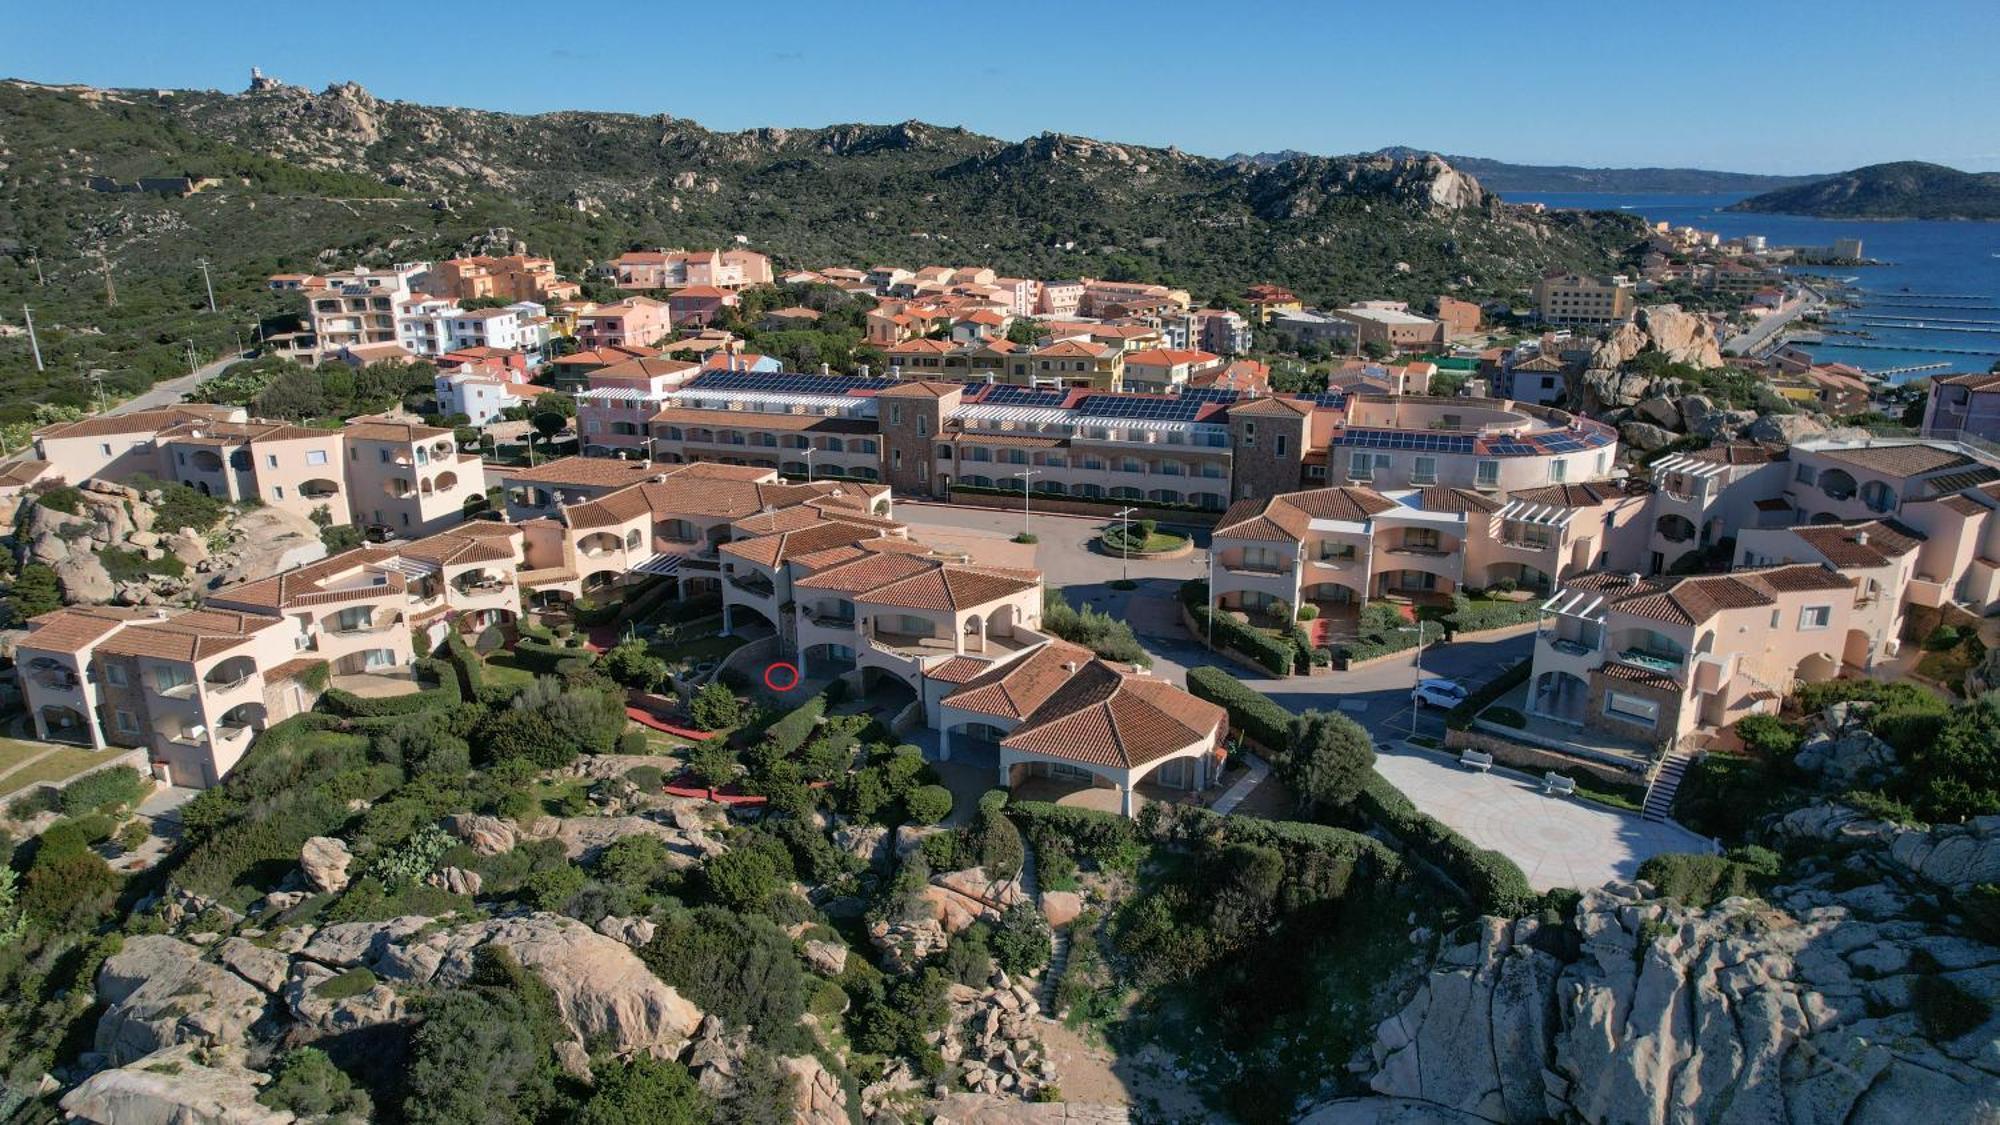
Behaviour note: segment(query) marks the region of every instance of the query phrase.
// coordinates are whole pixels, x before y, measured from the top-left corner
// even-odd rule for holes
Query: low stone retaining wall
[[[1031,513],[1057,514],[1088,517],[1108,520],[1113,518],[1112,513],[1134,502],[1126,500],[1112,500],[1093,502],[1033,493],[1030,505]],[[1223,511],[1211,512],[1147,507],[1141,504],[1135,506],[1134,518],[1151,518],[1163,524],[1178,524],[1206,528],[1213,527],[1221,518]],[[954,488],[948,501],[950,505],[1021,511],[1022,500],[1018,491],[1010,497],[997,494],[969,493]]]
[[[1469,749],[1491,754],[1497,763],[1535,774],[1547,771],[1566,773],[1582,771],[1606,782],[1624,785],[1646,785],[1644,774],[1506,738],[1486,730],[1470,728],[1447,730],[1445,748],[1454,751]]]

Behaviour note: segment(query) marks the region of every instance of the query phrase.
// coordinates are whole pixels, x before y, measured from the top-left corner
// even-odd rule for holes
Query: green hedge
[[[777,743],[783,756],[788,756],[800,749],[812,736],[826,708],[825,697],[816,695],[770,724],[765,730],[765,737]]]
[[[1506,694],[1527,681],[1532,673],[1532,659],[1523,659],[1508,667],[1490,681],[1471,693],[1465,701],[1447,712],[1446,722],[1449,729],[1466,729],[1480,712]]]
[[[1288,745],[1290,725],[1295,715],[1262,694],[1246,686],[1223,669],[1214,667],[1198,667],[1187,671],[1187,688],[1191,694],[1223,707],[1228,714],[1232,728],[1272,753],[1282,753]]]
[[[1198,579],[1182,584],[1181,597],[1198,637],[1211,638],[1217,647],[1236,651],[1279,677],[1292,674],[1297,653],[1294,643],[1289,639],[1270,635],[1238,621],[1227,612],[1212,612],[1208,605],[1209,589],[1207,581]]]
[[[1422,813],[1402,792],[1379,774],[1372,772],[1355,803],[1360,812],[1410,852],[1435,866],[1470,894],[1479,911],[1507,917],[1516,917],[1533,908],[1540,899],[1517,864],[1499,852],[1483,849],[1434,818]]]
[[[564,660],[581,659],[587,662],[595,659],[595,655],[586,647],[572,647],[550,640],[532,639],[524,635],[513,648],[516,664],[523,669],[539,675],[558,675],[560,665]]]
[[[454,672],[439,686],[404,695],[374,698],[362,697],[340,689],[329,689],[320,695],[318,707],[327,713],[342,718],[361,719],[413,714],[417,712],[453,706],[463,701],[457,676]]]
[[[484,663],[456,629],[449,629],[444,644],[444,660],[455,672],[462,698],[468,700],[481,699],[481,692],[485,685],[484,674]]]
[[[1453,633],[1468,633],[1501,628],[1536,621],[1540,614],[1540,601],[1536,599],[1520,601],[1482,599],[1474,600],[1462,594],[1453,594],[1453,610],[1445,620]]]
[[[1336,656],[1351,664],[1414,649],[1419,644],[1417,632],[1405,633],[1399,630],[1382,636],[1360,638],[1334,646]],[[1444,624],[1434,619],[1419,622],[1424,643],[1434,644],[1443,639],[1446,631]]]
[[[1032,801],[1010,801],[1003,809],[1040,853],[1052,850],[1093,858],[1111,856],[1139,841],[1139,831],[1132,820],[1113,813]]]

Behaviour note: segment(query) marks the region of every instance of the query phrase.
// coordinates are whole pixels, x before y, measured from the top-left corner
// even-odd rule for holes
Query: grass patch
[[[1928,649],[1922,653],[1914,669],[1917,675],[1943,685],[1954,692],[1962,693],[1965,675],[1984,659],[1985,647],[1975,636],[1941,650]]]
[[[0,739],[0,776],[12,770],[36,755],[50,749],[49,744],[29,741],[10,739]]]
[[[185,575],[187,567],[185,563],[173,555],[164,555],[156,560],[148,560],[141,551],[107,547],[97,552],[100,563],[114,582],[139,582],[153,576],[179,577]]]
[[[116,749],[101,751],[65,747],[56,750],[41,760],[17,769],[0,777],[0,795],[9,794],[37,784],[59,782],[92,767],[102,765],[125,751]]]
[[[669,662],[714,660],[718,661],[747,642],[741,636],[708,636],[669,647],[664,646],[653,649],[654,654]]]
[[[1177,549],[1189,542],[1185,536],[1169,532],[1155,531],[1148,535],[1143,534],[1135,527],[1131,539],[1127,540],[1122,527],[1113,527],[1101,533],[1101,542],[1109,552],[1118,553],[1128,550],[1135,552],[1163,552]]]
[[[377,983],[376,975],[366,967],[358,967],[324,980],[313,988],[314,995],[325,1000],[338,1001],[362,995],[370,991]]]
[[[515,654],[508,651],[497,651],[483,659],[486,682],[516,688],[525,687],[536,679],[535,673],[521,666]]]

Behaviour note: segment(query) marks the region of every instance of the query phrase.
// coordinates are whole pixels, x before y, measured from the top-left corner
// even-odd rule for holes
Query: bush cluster
[[[1197,633],[1212,639],[1216,647],[1234,651],[1277,676],[1291,675],[1298,655],[1297,648],[1291,639],[1275,637],[1240,622],[1227,612],[1210,610],[1208,604],[1208,582],[1198,579],[1182,584],[1180,595]]]
[[[1517,864],[1497,851],[1483,849],[1434,818],[1419,811],[1399,789],[1378,774],[1372,773],[1355,802],[1361,814],[1415,855],[1438,868],[1472,897],[1476,910],[1505,917],[1517,917],[1534,907],[1540,899]]]

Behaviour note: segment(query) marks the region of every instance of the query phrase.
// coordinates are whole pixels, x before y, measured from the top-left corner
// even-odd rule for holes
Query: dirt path
[[[1170,1057],[1156,1047],[1149,1047],[1132,1057],[1121,1057],[1107,1047],[1094,1044],[1062,1023],[1044,1018],[1037,1027],[1044,1049],[1056,1065],[1056,1083],[1065,1102],[1087,1105],[1128,1106],[1136,1122],[1206,1122],[1214,1118],[1197,1094],[1172,1072]]]

